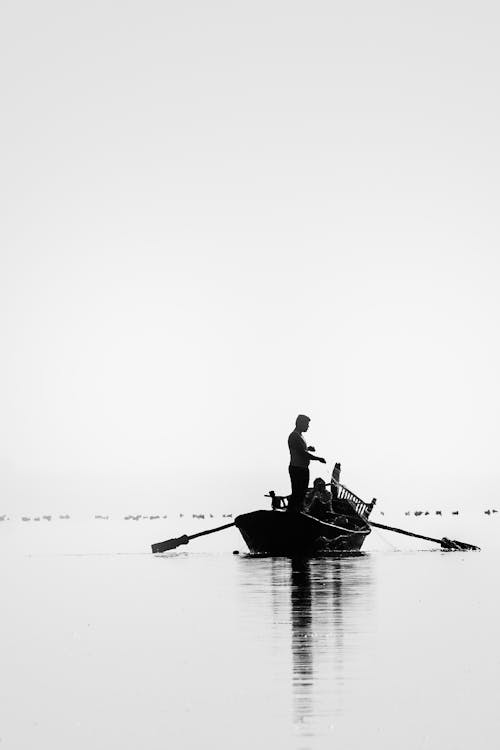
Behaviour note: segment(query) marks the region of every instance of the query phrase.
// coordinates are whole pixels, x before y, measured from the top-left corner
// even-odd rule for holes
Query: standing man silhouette
[[[295,428],[288,437],[288,444],[290,452],[290,461],[289,470],[292,492],[288,504],[288,511],[301,511],[303,507],[303,503],[309,482],[309,465],[310,461],[318,461],[322,463],[326,463],[325,459],[314,455],[315,448],[307,445],[301,434],[308,430],[310,418],[304,415],[299,415],[296,420]]]

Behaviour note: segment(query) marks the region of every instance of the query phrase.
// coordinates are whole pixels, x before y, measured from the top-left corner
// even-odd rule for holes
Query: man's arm
[[[316,457],[311,455],[312,452],[315,452],[315,448],[312,446],[308,446],[307,449],[307,454],[311,460],[316,460],[322,463],[326,463],[325,459],[324,459],[320,457]]]
[[[310,460],[314,460],[318,461],[322,463],[326,463],[325,459],[321,457],[317,457],[311,453],[315,452],[315,448],[312,446],[308,446],[306,452],[306,453]]]
[[[326,464],[326,460],[325,459],[321,457],[313,456],[312,454],[308,453],[309,458],[312,460],[314,460],[324,464]]]
[[[293,432],[289,439],[290,443],[290,447],[292,447],[298,452],[302,453],[302,455],[306,456],[312,461],[318,461],[321,463],[325,464],[326,462],[324,458],[313,455],[311,451],[315,451],[314,447],[310,447],[306,448],[302,439],[296,434]]]

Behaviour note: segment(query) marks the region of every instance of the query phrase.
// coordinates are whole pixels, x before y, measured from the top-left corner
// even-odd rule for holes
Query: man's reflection
[[[314,672],[313,661],[312,632],[312,594],[310,560],[297,558],[291,560],[291,580],[290,585],[291,603],[293,688],[294,708],[294,721],[302,722],[308,716],[312,714],[312,692]]]
[[[337,558],[292,559],[290,566],[291,634],[293,681],[294,721],[304,726],[308,719],[319,718],[327,719],[342,710],[342,696],[345,674],[346,638],[350,638],[349,647],[355,646],[356,636],[359,630],[358,614],[364,623],[370,607],[372,580],[370,559],[363,555]],[[346,631],[345,621],[347,621],[350,633]]]

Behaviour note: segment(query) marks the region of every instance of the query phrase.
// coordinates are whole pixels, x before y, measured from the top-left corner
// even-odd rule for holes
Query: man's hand
[[[307,450],[311,452],[315,452],[315,447],[311,446],[309,446],[308,445]]]
[[[321,463],[326,464],[326,460],[324,458],[318,457],[317,460]]]

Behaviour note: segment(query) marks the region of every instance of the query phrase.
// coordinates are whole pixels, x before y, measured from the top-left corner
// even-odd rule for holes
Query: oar
[[[371,526],[382,529],[391,531],[405,535],[433,542],[440,544],[443,549],[448,550],[480,550],[480,548],[474,545],[449,539],[445,537],[441,539],[428,537],[401,529],[393,527],[370,521],[368,522]]]
[[[189,541],[198,537],[214,533],[235,525],[234,522],[217,527],[188,536],[189,535],[183,535],[178,538],[173,538],[162,542],[156,543],[151,545],[152,553],[162,553],[169,550],[175,549],[180,546],[189,543]]]

